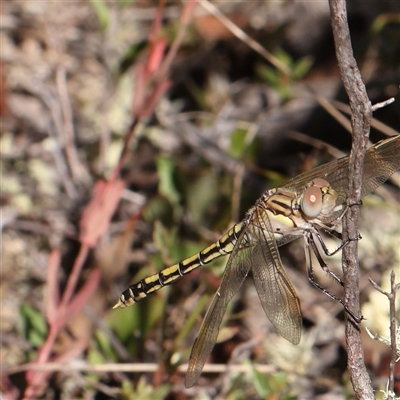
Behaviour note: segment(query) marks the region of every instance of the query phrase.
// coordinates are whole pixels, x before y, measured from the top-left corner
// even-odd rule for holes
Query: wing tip
[[[199,371],[192,371],[188,370],[185,379],[185,387],[187,388],[191,388],[196,383],[200,376],[201,372],[201,370]]]

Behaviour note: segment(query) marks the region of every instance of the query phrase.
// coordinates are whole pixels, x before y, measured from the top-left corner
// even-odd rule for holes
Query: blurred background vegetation
[[[336,63],[327,2],[261,1],[212,2],[247,37],[237,38],[213,8],[198,5],[190,14],[190,23],[183,29],[188,2],[147,0],[23,2],[10,0],[1,4],[1,208],[2,215],[1,268],[1,340],[2,390],[8,398],[19,398],[28,384],[23,365],[35,359],[49,332],[46,316],[49,253],[56,247],[63,253],[58,285],[63,292],[79,247],[78,223],[98,177],[108,178],[114,170],[133,120],[137,122],[120,174],[126,185],[108,230],[92,250],[79,279],[82,287],[91,270],[101,269],[102,278],[90,300],[72,317],[57,338],[51,354],[64,355],[80,339],[85,344],[80,354],[65,358],[65,368],[50,375],[38,398],[51,399],[342,399],[353,398],[347,376],[342,307],[311,287],[306,276],[302,242],[283,247],[281,257],[301,300],[305,335],[297,347],[276,336],[260,305],[250,278],[230,306],[210,362],[231,367],[213,372],[206,369],[194,388],[184,389],[184,371],[178,367],[187,360],[209,301],[217,288],[226,260],[217,260],[127,309],[111,311],[111,307],[128,285],[173,264],[214,242],[252,206],[261,193],[310,168],[347,153],[351,143],[347,102]],[[353,49],[373,104],[394,96],[397,102],[376,112],[370,140],[374,142],[400,131],[400,2],[348,0],[348,11]],[[400,277],[400,233],[399,190],[393,182],[378,194],[364,199],[360,232],[361,294],[364,323],[373,333],[388,334],[387,300],[370,286],[368,276],[387,289],[389,272],[394,268]],[[154,104],[154,113],[134,115],[135,100],[153,84],[151,77],[143,89],[138,66],[154,53],[154,43],[165,43],[165,54],[180,34],[180,45],[167,68],[168,87]],[[390,349],[365,335],[365,356],[377,394],[386,385]],[[329,290],[340,294],[322,272],[317,278]],[[329,260],[329,266],[340,273],[340,255]],[[131,372],[113,369],[118,363],[131,363]],[[267,58],[253,49],[251,39],[269,54]],[[155,16],[162,15],[159,29],[154,31]],[[88,370],[87,366],[103,366],[102,370]]]

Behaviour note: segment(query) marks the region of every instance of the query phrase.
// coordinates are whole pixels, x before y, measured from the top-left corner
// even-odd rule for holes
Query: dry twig
[[[348,97],[352,113],[351,120],[353,139],[349,165],[349,184],[348,201],[349,209],[343,221],[343,240],[353,239],[358,236],[357,226],[360,214],[361,192],[362,174],[364,155],[368,144],[371,116],[371,105],[353,54],[347,18],[346,0],[330,0],[331,20],[335,45],[335,49],[342,80]],[[346,314],[346,337],[348,356],[348,368],[352,384],[357,398],[362,399],[374,399],[374,394],[371,385],[371,381],[366,369],[362,347],[360,331],[358,325],[350,316]],[[356,315],[360,315],[358,249],[356,240],[352,240],[343,250],[343,264],[345,299],[345,303]]]
[[[374,287],[374,288],[387,297],[389,301],[390,315],[390,337],[391,357],[389,379],[387,391],[389,399],[394,399],[394,383],[395,365],[398,360],[398,350],[396,326],[396,295],[400,288],[400,283],[395,284],[395,274],[393,270],[390,275],[391,281],[391,289],[390,293],[383,290],[370,278],[370,281]]]

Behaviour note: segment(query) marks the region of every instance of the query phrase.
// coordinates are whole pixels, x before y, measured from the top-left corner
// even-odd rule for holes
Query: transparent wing
[[[215,344],[221,323],[227,307],[232,297],[236,294],[250,270],[252,270],[258,294],[266,314],[281,335],[288,340],[295,344],[299,342],[301,334],[301,313],[299,300],[293,287],[283,268],[272,232],[272,227],[267,215],[260,206],[255,210],[251,220],[240,236],[229,259],[218,289],[206,314],[198,336],[195,342],[190,356],[188,370],[186,376],[186,387],[191,387],[197,380],[211,351]]]
[[[253,219],[254,223],[248,228],[254,230],[253,234],[258,238],[257,244],[254,248],[252,255],[252,264],[251,268],[255,285],[262,305],[266,314],[280,335],[294,344],[298,344],[301,336],[302,320],[301,315],[300,302],[294,288],[291,283],[283,267],[272,231],[271,223],[266,213],[260,207],[256,209]]]
[[[228,304],[239,289],[251,268],[252,256],[255,247],[244,229],[238,240],[234,249],[229,259],[221,280],[221,283],[215,295],[203,321],[199,334],[193,346],[190,357],[185,383],[186,387],[192,387],[200,375],[206,361],[213,348],[217,338],[220,326]]]
[[[400,136],[394,136],[383,140],[368,149],[365,155],[362,188],[362,197],[364,197],[386,181],[393,173],[400,169]],[[326,179],[339,195],[341,202],[345,202],[348,185],[348,174],[349,156],[347,156],[323,165],[305,173],[301,174],[285,183],[282,187],[294,190],[298,193],[303,190],[306,185],[315,178],[320,177]]]
[[[297,239],[301,237],[303,237],[303,233],[295,232],[297,233],[291,234],[286,234],[283,236],[276,238],[275,237],[277,247],[280,247]]]

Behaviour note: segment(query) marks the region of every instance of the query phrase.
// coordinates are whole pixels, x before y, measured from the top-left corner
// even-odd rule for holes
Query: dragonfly
[[[186,387],[191,387],[196,383],[209,356],[216,342],[222,320],[228,305],[243,283],[247,275],[251,272],[259,299],[265,312],[278,334],[295,345],[300,342],[302,327],[302,317],[299,298],[284,268],[278,251],[279,247],[301,237],[304,238],[307,269],[310,281],[319,289],[340,302],[345,306],[342,300],[327,291],[314,280],[311,259],[312,252],[323,269],[342,285],[340,278],[330,271],[318,249],[317,242],[326,255],[330,256],[340,250],[347,243],[342,240],[340,229],[342,219],[349,207],[347,199],[349,155],[301,174],[278,187],[265,191],[255,204],[245,215],[244,219],[235,225],[217,241],[198,253],[137,282],[124,291],[113,308],[123,308],[142,300],[150,294],[176,281],[195,269],[209,263],[220,256],[230,255],[220,282],[219,287],[211,302],[190,355],[185,383]],[[370,147],[365,154],[361,196],[364,197],[381,185],[400,168],[400,135],[387,138]],[[323,231],[341,240],[341,245],[333,252],[329,252],[321,235]],[[348,312],[359,322],[363,319],[357,317],[345,307]]]

